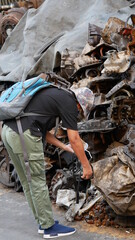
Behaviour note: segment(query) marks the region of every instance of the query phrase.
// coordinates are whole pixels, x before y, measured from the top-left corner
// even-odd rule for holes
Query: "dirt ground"
[[[95,233],[95,232],[99,234],[104,235],[107,233],[109,236],[114,238],[114,239],[118,238],[119,239],[131,239],[135,240],[135,228],[131,228],[115,227],[111,227],[101,226],[97,227],[93,224],[87,224],[85,220],[81,221],[83,220],[79,221],[76,221],[73,223],[75,227],[76,227],[81,230],[86,232]],[[55,213],[62,215],[60,214],[64,215],[65,213],[65,211],[61,208],[57,206],[55,205],[57,204],[53,204],[53,208]]]

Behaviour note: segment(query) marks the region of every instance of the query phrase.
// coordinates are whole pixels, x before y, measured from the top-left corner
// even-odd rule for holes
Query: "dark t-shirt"
[[[56,117],[60,117],[60,119],[62,122],[62,126],[68,129],[77,130],[77,115],[78,113],[77,108],[76,101],[73,95],[72,95],[66,91],[53,87],[49,87],[51,88],[46,88],[39,91],[39,92],[35,94],[25,110],[25,112],[43,114],[46,116],[34,116],[22,117],[21,120],[23,131],[30,129],[32,135],[38,136],[42,136],[46,134],[46,131],[48,131],[55,127],[56,121]],[[18,128],[17,127],[15,119],[11,120],[5,121],[6,126],[7,125],[15,131],[18,132]]]

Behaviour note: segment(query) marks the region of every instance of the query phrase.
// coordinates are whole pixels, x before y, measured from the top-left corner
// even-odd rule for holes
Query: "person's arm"
[[[73,148],[74,151],[80,161],[83,168],[83,175],[81,177],[85,179],[90,179],[93,174],[92,168],[86,156],[83,145],[82,141],[79,135],[78,131],[72,130],[71,129],[67,129],[68,137],[70,143],[72,148]]]
[[[54,135],[49,132],[47,132],[46,135],[46,139],[47,143],[51,144],[64,150],[65,151],[72,152],[73,153],[74,152],[70,145],[67,145],[63,143],[56,138],[55,137]]]

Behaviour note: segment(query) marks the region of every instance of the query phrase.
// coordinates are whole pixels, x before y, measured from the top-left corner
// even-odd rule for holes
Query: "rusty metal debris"
[[[97,191],[97,192],[94,197],[93,200],[89,201],[88,204],[78,211],[78,215],[80,216],[86,212],[88,212],[95,204],[97,202],[102,199],[103,199],[103,198],[100,192]]]
[[[112,161],[116,162],[121,161],[125,164],[130,164],[132,173],[134,168],[135,150],[134,134],[130,140],[128,132],[130,124],[134,126],[135,95],[134,72],[135,67],[134,62],[134,53],[135,55],[134,46],[134,15],[132,15],[124,22],[115,18],[109,19],[109,23],[105,27],[101,34],[103,38],[97,45],[88,47],[90,50],[74,59],[75,67],[74,73],[66,79],[73,82],[73,86],[77,88],[83,85],[88,87],[93,91],[95,98],[93,107],[89,115],[89,119],[78,123],[78,128],[83,140],[87,142],[90,150],[93,156],[93,162],[104,158],[108,150],[108,146],[116,141],[119,143],[119,148],[114,145],[112,152]],[[108,203],[114,210],[117,214],[126,215],[134,215],[134,213],[124,209],[122,211],[122,204],[121,206],[121,210],[115,205],[117,201],[114,200],[115,204],[112,204],[107,195],[106,186],[104,196]],[[121,146],[120,143],[122,138],[126,138],[123,146]],[[130,17],[132,21],[132,25],[127,24]],[[104,187],[99,186],[102,194],[104,191]],[[99,187],[95,179],[95,184],[99,189]],[[123,147],[123,152],[119,150]],[[109,158],[105,161],[109,163]],[[132,187],[130,193],[132,196]],[[90,60],[85,56],[89,56]],[[126,180],[125,182],[125,190],[126,188]],[[133,205],[131,209],[135,209]],[[120,168],[123,168],[122,163]],[[97,62],[94,61],[96,57]],[[120,193],[120,189],[117,191]]]
[[[9,9],[3,17],[1,21],[1,27],[0,25],[2,37],[5,42],[5,39],[9,36],[10,36],[11,33],[14,28],[18,23],[24,14],[25,14],[26,10],[26,9],[22,7],[20,8],[14,8],[10,10]]]
[[[65,78],[67,78],[73,74],[75,70],[74,59],[79,56],[79,53],[76,51],[70,51],[67,49],[66,49],[62,52],[61,57],[61,67],[60,65],[61,72],[61,76]]]
[[[104,41],[109,44],[112,44],[112,42],[111,38],[112,34],[117,34],[119,33],[121,29],[125,27],[125,22],[115,17],[110,17],[105,25],[104,29],[101,31],[101,35]],[[130,25],[127,26],[130,27]]]
[[[14,187],[14,181],[11,180],[12,170],[13,172],[14,167],[10,160],[8,155],[4,147],[2,142],[0,140],[0,182],[9,187]]]
[[[33,8],[37,8],[42,4],[44,0],[0,0],[0,11],[6,10],[10,9],[14,7],[22,7]]]
[[[118,52],[115,50],[111,51],[108,51],[107,55],[107,59],[104,63],[104,68],[101,73],[104,73],[108,74],[113,73],[122,73],[126,71],[130,66],[130,55],[125,51]]]
[[[86,212],[88,213],[83,215],[83,219],[89,224],[91,225],[92,224],[96,225],[97,227],[104,226],[108,227],[110,226],[115,228],[124,227],[133,227],[133,229],[135,225],[134,223],[135,217],[118,216],[107,203],[106,201],[101,199],[92,207],[90,211]],[[77,221],[77,216],[76,219]]]
[[[89,22],[88,31],[88,41],[89,45],[94,46],[95,46],[100,42],[101,36],[101,28],[93,24],[90,24]]]
[[[30,0],[2,0],[4,1],[0,1],[0,45],[2,46],[8,36],[10,36],[10,35],[12,31],[19,22],[22,17],[26,12],[28,9],[33,8],[37,8],[42,4],[44,0],[34,0],[28,1]]]
[[[25,0],[25,1],[27,4],[28,9],[31,8],[37,8],[45,1],[43,0]]]

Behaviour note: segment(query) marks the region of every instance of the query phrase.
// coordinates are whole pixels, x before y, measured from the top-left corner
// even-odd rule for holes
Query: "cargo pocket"
[[[42,137],[39,137],[31,135],[31,134],[29,129],[25,131],[24,134],[25,143],[27,147],[28,152],[31,153],[33,152],[35,155],[35,153],[39,153],[43,152],[43,148]]]
[[[42,153],[29,153],[29,161],[31,176],[39,176],[44,177],[45,175],[45,165],[44,154]]]

